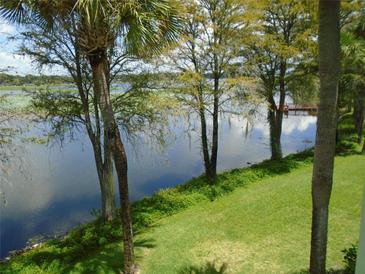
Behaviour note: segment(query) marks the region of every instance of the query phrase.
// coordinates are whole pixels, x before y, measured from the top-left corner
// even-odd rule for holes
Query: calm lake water
[[[88,138],[84,132],[79,132],[73,140],[66,140],[62,147],[58,143],[51,146],[43,144],[25,143],[17,148],[16,156],[13,161],[9,180],[3,184],[2,189],[5,194],[5,202],[1,202],[0,230],[1,258],[7,257],[9,251],[24,247],[29,239],[41,235],[63,234],[71,228],[94,218],[91,213],[93,209],[100,209],[99,187],[93,155]],[[153,145],[147,143],[127,144],[127,151],[129,159],[129,171],[130,193],[133,200],[140,199],[161,189],[177,185],[202,174],[203,168],[197,127],[188,137],[186,133],[187,128],[182,119],[171,123],[170,129],[174,133],[163,150],[155,149]],[[250,163],[256,163],[270,157],[269,136],[269,130],[265,115],[258,115],[250,129],[246,131],[247,120],[234,116],[221,118],[220,125],[220,133],[218,167],[219,171],[246,166]],[[296,152],[312,146],[315,138],[316,117],[303,115],[295,116],[289,115],[283,122],[282,145],[284,154]]]

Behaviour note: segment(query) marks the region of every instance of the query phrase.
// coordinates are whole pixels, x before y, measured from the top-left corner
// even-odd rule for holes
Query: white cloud
[[[16,30],[14,26],[2,21],[0,21],[0,33],[3,34],[14,34]]]
[[[36,74],[57,75],[65,75],[66,71],[62,67],[56,66],[51,68],[47,67],[42,68],[42,72],[38,70],[35,65],[32,64],[32,60],[27,56],[20,55],[11,53],[5,51],[0,48],[0,71],[4,70],[6,73],[13,74],[21,74],[19,75],[33,74],[38,75]]]
[[[3,51],[0,51],[0,70],[5,70],[10,73],[29,74],[34,74],[35,70],[31,63],[31,61],[29,57],[18,55]]]
[[[283,122],[283,133],[287,135],[289,135],[295,130],[299,130],[297,131],[303,132],[308,129],[309,126],[316,123],[317,119],[317,117],[313,116],[292,116],[291,119],[285,119]]]

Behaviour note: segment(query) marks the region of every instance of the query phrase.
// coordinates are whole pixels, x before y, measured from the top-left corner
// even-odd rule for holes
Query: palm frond
[[[176,41],[182,29],[182,24],[181,7],[178,2],[169,0],[152,0],[150,1],[127,1],[128,3],[120,5],[119,10],[119,23],[126,35],[126,45],[130,52],[139,55],[145,55],[156,54],[160,52],[164,46],[166,46]]]
[[[12,23],[20,23],[24,18],[27,11],[27,8],[24,0],[0,0],[0,16],[6,20]]]

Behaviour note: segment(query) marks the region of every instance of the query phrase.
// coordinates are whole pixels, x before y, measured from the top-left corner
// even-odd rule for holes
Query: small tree
[[[304,62],[309,62],[313,59],[315,42],[315,32],[313,29],[315,22],[313,18],[314,5],[309,1],[274,0],[276,1],[261,1],[259,7],[261,15],[257,25],[256,34],[253,39],[245,41],[244,46],[243,55],[246,61],[247,73],[254,75],[261,80],[262,84],[261,92],[266,98],[268,105],[268,120],[270,127],[270,135],[271,159],[280,159],[282,156],[281,139],[283,116],[286,97],[289,93],[288,86],[290,80],[294,78],[298,66]],[[301,73],[298,77],[302,77]]]

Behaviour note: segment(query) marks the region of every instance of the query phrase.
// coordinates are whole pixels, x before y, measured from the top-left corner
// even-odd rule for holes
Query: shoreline
[[[231,188],[224,187],[224,189],[219,189],[223,186],[219,182],[213,186],[206,184],[203,174],[173,187],[163,188],[151,195],[131,203],[134,222],[133,221],[134,230],[148,229],[154,223],[165,217],[173,215],[194,205],[199,203],[197,198],[191,199],[186,203],[182,201],[184,199],[178,199],[181,204],[173,206],[171,210],[164,211],[159,208],[164,202],[168,204],[170,203],[168,195],[176,196],[176,192],[184,195],[195,189],[202,192],[205,197],[199,197],[203,200],[208,200],[212,201],[219,198],[232,191],[241,185]],[[258,163],[253,163],[247,162],[245,167],[230,169],[217,174],[217,179],[230,173],[244,170],[248,171],[262,168],[273,163],[279,164],[293,158],[302,160],[293,160],[297,163],[286,172],[289,172],[301,166],[299,162],[307,163],[312,161],[313,153],[313,148],[309,148],[299,152],[289,154],[279,161],[275,161],[268,159],[262,161]],[[72,228],[64,234],[55,236],[39,235],[42,237],[40,241],[27,245],[21,249],[11,250],[5,258],[0,259],[0,263],[7,263],[18,256],[41,247],[51,241],[62,241],[70,234],[84,227],[101,221],[97,218]],[[148,212],[148,210],[144,210],[145,207],[150,207],[151,202],[157,205],[157,212],[153,212],[153,219],[136,217],[139,213]],[[250,178],[243,184],[251,183],[266,177],[265,175],[260,175],[254,179]],[[118,218],[115,222],[119,224]]]

